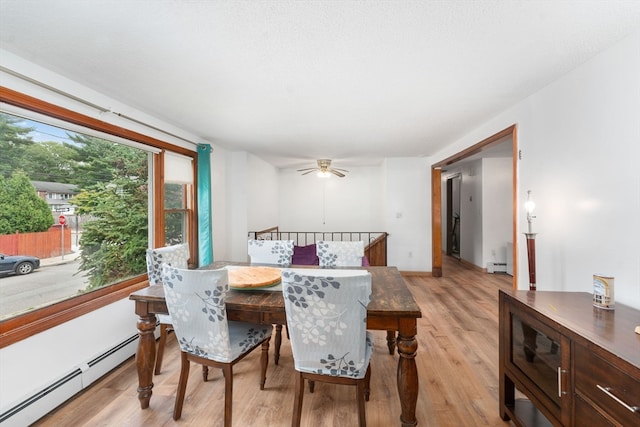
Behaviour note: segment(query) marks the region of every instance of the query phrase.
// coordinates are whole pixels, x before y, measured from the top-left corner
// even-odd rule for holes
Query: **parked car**
[[[24,275],[32,272],[40,267],[40,259],[36,257],[24,255],[17,255],[13,256],[0,253],[0,275],[13,274]]]

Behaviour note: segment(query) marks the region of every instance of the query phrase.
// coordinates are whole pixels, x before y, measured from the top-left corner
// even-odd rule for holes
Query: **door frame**
[[[453,240],[455,223],[455,219],[453,215],[454,193],[455,192],[457,196],[457,203],[460,207],[461,197],[460,193],[462,178],[462,173],[456,173],[446,177],[447,182],[446,191],[447,191],[446,198],[446,248],[445,253],[450,256],[460,259],[460,238],[457,239],[458,251],[457,256],[453,254]],[[456,193],[454,190],[454,180],[458,180],[459,187]],[[458,222],[457,232],[459,237],[460,231],[460,222]]]
[[[518,172],[517,168],[519,156],[517,138],[517,124],[513,124],[501,131],[445,159],[433,164],[431,168],[431,177],[432,197],[431,201],[432,227],[432,277],[442,277],[443,273],[442,268],[442,187],[441,183],[442,175],[442,168],[466,158],[479,153],[483,150],[500,143],[503,138],[511,136],[512,146],[512,224],[513,256],[513,288],[517,290],[518,274],[518,268],[517,219],[517,206]]]

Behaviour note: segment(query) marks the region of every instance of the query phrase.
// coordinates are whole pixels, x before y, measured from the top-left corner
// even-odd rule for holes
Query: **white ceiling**
[[[282,168],[314,164],[316,158],[332,158],[337,167],[378,162],[380,158],[402,156],[429,156],[503,110],[535,92],[640,27],[640,0],[595,0],[535,1],[504,0],[486,1],[343,1],[67,0],[0,0],[0,47],[230,150],[247,150]]]

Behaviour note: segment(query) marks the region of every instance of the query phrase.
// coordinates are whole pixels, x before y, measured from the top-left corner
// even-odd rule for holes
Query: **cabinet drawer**
[[[588,426],[611,427],[617,427],[611,423],[601,414],[594,408],[578,396],[575,396],[575,416],[573,425],[576,427]]]
[[[640,370],[630,368],[633,375],[620,369],[597,355],[592,351],[576,343],[574,351],[575,389],[597,405],[614,419],[624,425],[640,425]]]

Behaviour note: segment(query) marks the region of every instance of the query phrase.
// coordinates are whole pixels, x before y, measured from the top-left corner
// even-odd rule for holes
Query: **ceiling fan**
[[[317,159],[317,167],[300,169],[299,168],[298,172],[303,172],[302,175],[308,174],[314,171],[317,171],[319,177],[328,177],[333,174],[339,177],[343,177],[347,176],[342,172],[348,172],[348,170],[336,168],[331,168],[331,159]]]

